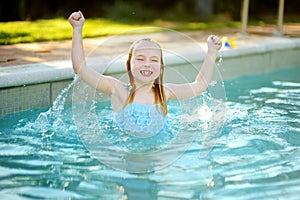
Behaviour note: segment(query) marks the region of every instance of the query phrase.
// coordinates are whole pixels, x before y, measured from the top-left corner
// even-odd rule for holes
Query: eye
[[[137,57],[136,60],[141,61],[145,60],[144,59],[143,57]]]
[[[158,62],[158,59],[151,59],[152,62]]]

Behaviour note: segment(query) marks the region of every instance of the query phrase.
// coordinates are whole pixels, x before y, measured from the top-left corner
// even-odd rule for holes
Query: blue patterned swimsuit
[[[124,109],[120,110],[115,113],[115,120],[118,127],[125,131],[138,137],[148,137],[156,134],[169,127],[168,120],[166,116],[161,112],[160,104],[141,104],[133,102],[125,107]],[[129,94],[131,91],[129,88]]]
[[[152,105],[141,104],[135,103],[131,103],[121,110],[115,113],[115,119],[118,125],[121,129],[134,135],[138,137],[148,137],[152,135],[156,134],[161,131],[168,127],[167,117],[162,114],[160,109],[160,105],[150,104]]]

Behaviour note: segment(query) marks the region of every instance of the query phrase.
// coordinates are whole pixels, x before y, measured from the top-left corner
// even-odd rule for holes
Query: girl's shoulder
[[[163,87],[164,91],[164,93],[167,101],[169,98],[171,93],[170,84],[171,83],[164,83]]]
[[[121,82],[119,82],[119,83],[115,85],[114,90],[115,92],[120,93],[127,96],[129,95],[132,89],[131,88],[128,84]]]
[[[127,84],[121,83],[116,85],[115,86],[111,96],[112,104],[114,112],[115,111],[122,109],[124,107],[126,100],[127,102],[128,95],[130,90]]]

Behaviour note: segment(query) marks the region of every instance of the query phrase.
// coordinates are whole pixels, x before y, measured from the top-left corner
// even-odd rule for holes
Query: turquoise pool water
[[[245,76],[225,82],[228,109],[224,126],[216,144],[209,154],[203,158],[198,156],[203,147],[198,141],[194,141],[187,151],[177,160],[169,166],[157,171],[141,174],[132,174],[112,169],[107,167],[91,156],[79,138],[72,117],[72,110],[69,104],[61,104],[70,93],[68,89],[64,90],[52,108],[42,109],[36,109],[0,118],[0,199],[123,199],[126,195],[128,199],[298,199],[300,188],[300,68],[285,69],[266,74]],[[104,109],[109,105],[101,104]]]

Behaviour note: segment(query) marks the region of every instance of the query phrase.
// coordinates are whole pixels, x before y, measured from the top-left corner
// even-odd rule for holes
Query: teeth
[[[142,75],[147,76],[149,76],[153,73],[152,72],[147,70],[143,70],[141,71]]]

